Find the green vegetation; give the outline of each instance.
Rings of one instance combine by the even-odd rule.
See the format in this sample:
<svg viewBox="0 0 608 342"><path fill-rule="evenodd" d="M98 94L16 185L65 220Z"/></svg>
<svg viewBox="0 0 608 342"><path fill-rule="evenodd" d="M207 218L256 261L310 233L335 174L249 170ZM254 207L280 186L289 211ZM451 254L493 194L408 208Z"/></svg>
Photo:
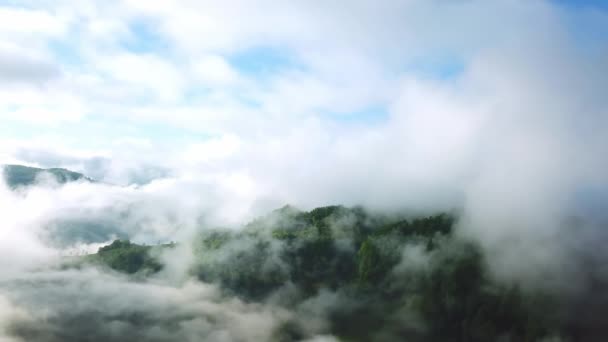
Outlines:
<svg viewBox="0 0 608 342"><path fill-rule="evenodd" d="M127 240L116 240L109 245L100 248L96 254L88 255L83 258L77 265L82 267L82 264L92 264L106 266L117 271L132 274L136 273L145 275L157 272L162 269L162 265L159 260L158 257L163 248L169 248L175 246L172 244L153 246L149 246L134 244Z"/></svg>
<svg viewBox="0 0 608 342"><path fill-rule="evenodd" d="M531 341L564 336L559 303L549 294L527 292L512 284L499 284L491 279L482 251L475 243L456 237L453 233L454 218L446 214L409 219L401 217L392 218L371 214L362 209L337 206L324 207L305 212L286 206L252 222L240 230L204 230L193 243L196 260L191 269L192 275L203 281L217 284L228 296L237 296L247 301L264 301L272 297L274 302L291 310L296 310L325 291L333 293L336 299L325 308L330 324L327 332L349 341L403 340L422 341ZM86 259L129 274L147 274L158 271L162 267L154 251L165 247L149 247L118 240ZM277 340L286 341L308 337L299 320L295 319L285 324L276 332Z"/></svg>
<svg viewBox="0 0 608 342"><path fill-rule="evenodd" d="M44 169L19 165L3 165L3 176L5 181L10 188L15 188L23 186L29 186L35 184L39 179L42 174L46 173L53 177L59 184L63 184L69 182L83 180L90 181L92 180L79 173L61 168L56 168Z"/></svg>

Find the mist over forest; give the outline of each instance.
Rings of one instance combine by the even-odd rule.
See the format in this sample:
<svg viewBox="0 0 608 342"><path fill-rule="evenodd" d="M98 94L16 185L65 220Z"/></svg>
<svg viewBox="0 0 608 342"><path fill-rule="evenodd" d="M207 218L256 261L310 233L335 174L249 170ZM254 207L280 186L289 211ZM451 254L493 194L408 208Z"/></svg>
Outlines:
<svg viewBox="0 0 608 342"><path fill-rule="evenodd" d="M470 233L465 208L457 207L435 212L372 209L361 206L329 205L305 211L287 204L236 225L198 211L182 212L184 202L165 202L165 187L154 182L143 186L127 187L102 183L70 171L9 165L3 168L2 204L10 209L8 219L17 229L5 231L2 249L2 331L7 341L167 341L171 340L262 341L599 341L608 333L602 319L608 307L604 293L608 285L604 267L607 258L601 247L606 241L605 226L582 217L564 216L550 238L548 249L533 245L541 238L533 235L519 242L505 240L506 247L519 248L517 256Z"/></svg>
<svg viewBox="0 0 608 342"><path fill-rule="evenodd" d="M489 342L602 342L608 340L608 174L608 6L600 0L476 0L292 1L90 0L80 1L12 0L0 2L0 342L126 341L313 342Z"/></svg>

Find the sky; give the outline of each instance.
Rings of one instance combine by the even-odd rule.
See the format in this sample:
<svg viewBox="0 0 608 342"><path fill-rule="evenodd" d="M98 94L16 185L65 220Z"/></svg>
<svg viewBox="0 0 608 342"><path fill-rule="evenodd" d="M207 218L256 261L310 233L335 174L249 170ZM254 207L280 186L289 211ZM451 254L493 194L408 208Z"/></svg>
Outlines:
<svg viewBox="0 0 608 342"><path fill-rule="evenodd" d="M232 134L245 137L280 134L306 120L319 120L340 126L373 125L386 121L404 79L424 79L446 84L455 83L470 68L478 54L507 44L524 44L528 34L542 36L546 30L561 29L577 48L592 49L605 43L608 33L605 22L606 7L603 1L491 1L487 3L476 1L384 1L380 4L362 1L328 4L321 2L291 2L279 5L269 2L229 1L222 4L203 1L82 1L77 4L65 1L5 1L0 2L1 33L0 64L2 138L90 150L111 150L124 143L160 145L171 148ZM518 22L539 18L533 27L520 27ZM499 17L503 11L511 12L515 16Z"/></svg>
<svg viewBox="0 0 608 342"><path fill-rule="evenodd" d="M67 167L112 184L143 184L162 177L186 178L201 175L227 180L244 195L272 203L295 201L307 206L336 202L390 203L404 191L422 195L405 204L460 200L488 166L507 159L532 165L538 155L556 157L541 164L543 172L550 165L561 167L575 158L587 168L554 182L561 185L586 179L578 188L592 187L601 178L592 171L603 166L603 160L593 160L593 153L601 153L604 141L599 133L606 123L605 72L607 68L608 10L603 1L417 1L292 1L279 4L268 1L82 1L4 1L0 2L0 161L46 167Z"/></svg>

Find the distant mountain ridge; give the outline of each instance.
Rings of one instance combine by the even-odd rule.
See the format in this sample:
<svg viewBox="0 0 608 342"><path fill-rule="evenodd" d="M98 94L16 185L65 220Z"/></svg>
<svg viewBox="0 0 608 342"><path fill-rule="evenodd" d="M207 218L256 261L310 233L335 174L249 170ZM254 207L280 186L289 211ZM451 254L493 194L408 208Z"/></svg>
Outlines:
<svg viewBox="0 0 608 342"><path fill-rule="evenodd" d="M19 165L9 164L4 166L2 171L4 180L9 187L14 189L14 188L33 185L38 181L40 176L45 173L50 175L60 184L76 181L84 181L93 182L93 180L80 173L62 168L50 168L46 169Z"/></svg>

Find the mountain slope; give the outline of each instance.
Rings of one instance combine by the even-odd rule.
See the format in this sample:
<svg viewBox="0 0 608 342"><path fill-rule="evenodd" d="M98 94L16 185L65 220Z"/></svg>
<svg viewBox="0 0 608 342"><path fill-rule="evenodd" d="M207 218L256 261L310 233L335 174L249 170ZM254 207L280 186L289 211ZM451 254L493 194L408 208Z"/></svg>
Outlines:
<svg viewBox="0 0 608 342"><path fill-rule="evenodd" d="M562 335L565 324L557 316L563 308L550 295L523 291L516 286L496 283L490 277L482 250L474 242L461 239L453 234L454 219L451 215L443 214L426 217L388 217L369 213L363 209L338 206L321 207L308 212L286 206L249 223L241 230L219 229L203 230L195 240L180 244L191 244L194 259L189 271L192 277L206 283L216 284L226 296L259 303L270 301L292 312L301 313L275 331L276 341L298 341L313 337L307 326L307 317L315 312L326 317L326 326L316 333L327 333L347 341L470 341L536 341ZM161 253L168 250L161 246L149 247L118 240L83 259L83 263L92 263L137 276L150 274L163 269Z"/></svg>
<svg viewBox="0 0 608 342"><path fill-rule="evenodd" d="M29 186L35 184L43 175L47 174L54 178L59 184L64 184L69 182L85 180L83 181L92 181L92 180L80 173L61 168L53 168L45 169L20 165L3 165L3 177L7 185L11 188L15 188L25 186Z"/></svg>

